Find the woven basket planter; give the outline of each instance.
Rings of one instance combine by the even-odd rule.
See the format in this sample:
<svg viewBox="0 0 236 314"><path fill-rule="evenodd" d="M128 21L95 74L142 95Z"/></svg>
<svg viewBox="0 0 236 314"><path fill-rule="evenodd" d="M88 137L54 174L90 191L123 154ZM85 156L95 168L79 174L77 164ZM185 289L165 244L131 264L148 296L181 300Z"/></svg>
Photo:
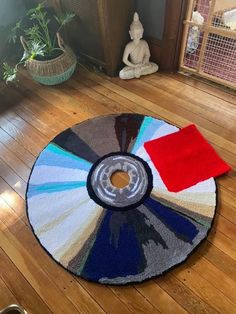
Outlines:
<svg viewBox="0 0 236 314"><path fill-rule="evenodd" d="M54 59L42 61L36 60L34 59L26 62L26 67L28 72L34 80L42 84L47 85L56 85L61 83L69 79L75 71L77 60L75 55L71 48L65 45L59 33L57 33L58 44L62 51L62 54ZM25 50L27 50L27 44L22 36L21 38L21 42Z"/></svg>

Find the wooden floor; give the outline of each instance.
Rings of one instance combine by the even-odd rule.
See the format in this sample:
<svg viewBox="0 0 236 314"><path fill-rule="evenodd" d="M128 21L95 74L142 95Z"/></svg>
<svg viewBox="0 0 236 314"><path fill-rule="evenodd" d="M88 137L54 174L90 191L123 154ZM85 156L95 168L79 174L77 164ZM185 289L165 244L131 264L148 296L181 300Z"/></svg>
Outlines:
<svg viewBox="0 0 236 314"><path fill-rule="evenodd" d="M228 175L217 180L219 188L219 203L214 226L208 238L186 263L160 278L151 280L143 284L120 287L103 286L87 282L71 275L56 264L45 252L38 243L30 229L26 216L24 196L28 177L35 159L42 149L55 135L71 125L95 116L117 112L135 112L152 115L166 120L180 127L195 123L204 135L217 151L232 167L236 168L236 96L181 75L152 75L139 80L125 81L80 69L76 75L64 85L56 87L44 87L33 82L22 72L19 88L10 88L0 93L0 244L0 308L12 303L20 304L33 314L60 313L110 313L115 314L138 313L236 313L236 178L234 170Z"/></svg>

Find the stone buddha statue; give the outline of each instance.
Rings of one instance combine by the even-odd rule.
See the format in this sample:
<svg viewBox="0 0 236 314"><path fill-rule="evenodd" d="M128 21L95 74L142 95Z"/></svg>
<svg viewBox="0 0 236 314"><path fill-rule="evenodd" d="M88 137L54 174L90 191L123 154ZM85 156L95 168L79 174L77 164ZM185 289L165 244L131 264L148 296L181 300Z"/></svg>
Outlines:
<svg viewBox="0 0 236 314"><path fill-rule="evenodd" d="M130 28L129 33L132 41L127 44L124 51L123 58L123 62L127 65L119 72L119 77L122 79L127 79L138 78L143 75L146 75L154 73L158 70L158 65L149 61L150 57L150 52L149 47L146 41L142 39L144 30L137 13L134 14L132 25L131 23Z"/></svg>

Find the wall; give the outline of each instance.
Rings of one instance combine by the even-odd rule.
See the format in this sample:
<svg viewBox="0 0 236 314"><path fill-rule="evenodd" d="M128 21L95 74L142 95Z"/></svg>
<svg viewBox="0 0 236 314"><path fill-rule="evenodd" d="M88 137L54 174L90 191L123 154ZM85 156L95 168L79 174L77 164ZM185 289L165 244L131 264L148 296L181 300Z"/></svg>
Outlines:
<svg viewBox="0 0 236 314"><path fill-rule="evenodd" d="M25 9L22 0L1 0L0 3L0 26L6 26L16 22L19 19L24 16L25 12ZM17 6L17 11L16 9Z"/></svg>
<svg viewBox="0 0 236 314"><path fill-rule="evenodd" d="M236 0L217 0L215 6L215 10L214 10L215 12L225 10L230 10L232 8L236 8Z"/></svg>

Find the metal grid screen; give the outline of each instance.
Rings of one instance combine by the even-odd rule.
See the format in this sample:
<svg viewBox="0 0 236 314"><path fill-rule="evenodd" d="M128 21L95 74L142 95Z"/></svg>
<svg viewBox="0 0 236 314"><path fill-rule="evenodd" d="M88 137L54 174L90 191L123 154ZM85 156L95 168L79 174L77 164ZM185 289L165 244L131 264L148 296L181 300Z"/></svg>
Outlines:
<svg viewBox="0 0 236 314"><path fill-rule="evenodd" d="M184 29L182 49L180 59L180 67L185 70L207 78L230 87L236 89L236 0L189 0L189 5Z"/></svg>

